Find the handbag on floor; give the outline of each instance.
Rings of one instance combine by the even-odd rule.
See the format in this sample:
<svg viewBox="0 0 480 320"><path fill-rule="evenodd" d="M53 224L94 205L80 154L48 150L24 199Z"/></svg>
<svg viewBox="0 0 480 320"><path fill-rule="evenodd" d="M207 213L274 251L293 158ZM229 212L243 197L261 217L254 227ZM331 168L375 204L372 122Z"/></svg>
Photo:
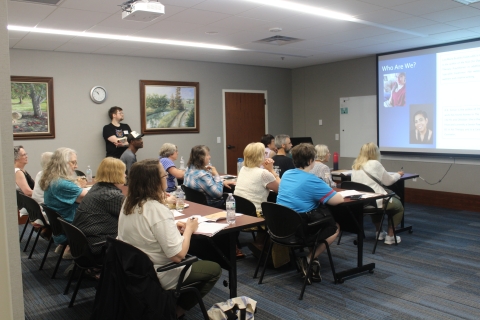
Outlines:
<svg viewBox="0 0 480 320"><path fill-rule="evenodd" d="M253 320L257 302L245 296L241 296L227 300L226 302L222 302L214 304L208 311L209 319L214 320Z"/></svg>

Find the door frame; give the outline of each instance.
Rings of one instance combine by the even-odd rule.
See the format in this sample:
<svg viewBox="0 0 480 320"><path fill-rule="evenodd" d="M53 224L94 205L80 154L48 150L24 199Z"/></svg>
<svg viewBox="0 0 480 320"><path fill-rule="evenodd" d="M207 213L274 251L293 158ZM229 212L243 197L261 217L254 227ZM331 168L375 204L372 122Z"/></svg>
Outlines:
<svg viewBox="0 0 480 320"><path fill-rule="evenodd" d="M222 89L222 109L223 117L222 115L223 127L223 143L224 167L224 171L225 173L227 169L227 165L226 142L226 121L225 116L226 118L225 103L225 94L228 92L252 93L263 93L266 101L265 106L265 132L269 132L268 129L268 99L267 90L250 90L230 89Z"/></svg>

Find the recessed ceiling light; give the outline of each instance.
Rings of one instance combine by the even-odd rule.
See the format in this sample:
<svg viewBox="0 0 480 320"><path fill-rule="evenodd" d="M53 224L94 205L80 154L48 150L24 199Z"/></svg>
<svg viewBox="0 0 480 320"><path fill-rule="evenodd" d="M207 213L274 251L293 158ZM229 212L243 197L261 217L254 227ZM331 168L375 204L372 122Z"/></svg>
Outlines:
<svg viewBox="0 0 480 320"><path fill-rule="evenodd" d="M273 27L268 30L271 32L281 32L282 30L282 28L280 27Z"/></svg>
<svg viewBox="0 0 480 320"><path fill-rule="evenodd" d="M236 47L212 44L195 42L180 41L163 39L149 38L131 36L127 36L108 34L85 32L72 31L66 30L29 27L25 27L12 25L8 25L8 30L23 31L28 32L45 34L64 35L79 37L92 38L107 39L123 41L127 41L149 43L182 46L211 49L224 50L243 50Z"/></svg>
<svg viewBox="0 0 480 320"><path fill-rule="evenodd" d="M206 35L216 35L219 33L215 31L208 31L204 33L208 34Z"/></svg>
<svg viewBox="0 0 480 320"><path fill-rule="evenodd" d="M467 5L475 3L480 2L480 0L454 0L454 1Z"/></svg>

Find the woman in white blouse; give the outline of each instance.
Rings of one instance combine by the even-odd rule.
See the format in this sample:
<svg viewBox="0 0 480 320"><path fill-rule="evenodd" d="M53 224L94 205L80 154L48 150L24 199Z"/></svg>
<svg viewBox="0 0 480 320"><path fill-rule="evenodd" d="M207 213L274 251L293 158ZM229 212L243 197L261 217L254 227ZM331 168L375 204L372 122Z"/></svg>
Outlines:
<svg viewBox="0 0 480 320"><path fill-rule="evenodd" d="M255 205L257 212L261 212L261 203L267 201L270 190L277 192L280 181L280 179L273 169L273 160L270 158L264 158L265 146L261 143L251 143L244 149L244 164L238 176L234 194L249 200ZM259 167L263 165L263 169Z"/></svg>
<svg viewBox="0 0 480 320"><path fill-rule="evenodd" d="M380 159L380 154L377 145L372 142L363 145L358 156L354 162L352 168L353 169L351 179L352 181L364 184L372 188L376 193L387 194L382 185L389 186L393 184L403 176L403 170L393 174L388 173L379 161ZM380 232L379 240L384 240L385 244L394 244L395 240L393 234L393 228L397 226L401 221L404 213L404 209L400 200L393 196L387 205L386 211L393 215L393 221L394 225L392 226L389 220L388 233L380 230L380 223L381 217L377 215L372 215L372 222L375 224L377 233ZM377 205L379 208L383 208L383 200L377 200ZM401 242L400 236L397 236L397 243ZM378 182L381 182L381 186Z"/></svg>

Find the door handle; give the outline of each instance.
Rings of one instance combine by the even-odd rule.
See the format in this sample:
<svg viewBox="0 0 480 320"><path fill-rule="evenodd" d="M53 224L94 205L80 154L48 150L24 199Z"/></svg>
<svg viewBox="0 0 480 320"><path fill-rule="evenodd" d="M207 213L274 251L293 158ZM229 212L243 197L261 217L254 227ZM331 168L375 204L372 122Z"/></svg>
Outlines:
<svg viewBox="0 0 480 320"><path fill-rule="evenodd" d="M229 145L227 145L227 149L231 149L235 148L235 146Z"/></svg>

